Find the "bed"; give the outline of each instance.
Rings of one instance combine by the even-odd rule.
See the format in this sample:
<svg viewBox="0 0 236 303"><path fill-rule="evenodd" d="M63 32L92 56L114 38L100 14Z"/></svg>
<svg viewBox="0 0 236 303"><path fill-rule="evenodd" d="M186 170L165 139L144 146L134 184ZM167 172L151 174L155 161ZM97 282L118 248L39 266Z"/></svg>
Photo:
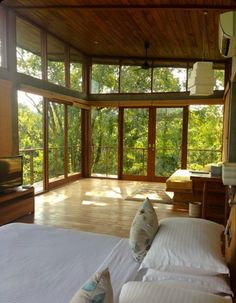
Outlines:
<svg viewBox="0 0 236 303"><path fill-rule="evenodd" d="M144 302L161 303L171 302L170 295L167 302L167 294L172 294L174 298L180 297L179 302L192 302L201 303L208 302L221 303L232 302L231 297L232 292L226 280L229 272L219 248L220 243L218 235L222 232L223 227L216 223L201 219L183 218L168 218L160 221L158 230L148 252L140 264L132 256L129 240L110 236L37 225L20 223L13 223L0 227L0 275L1 279L0 288L0 302L9 303L69 303L80 287L96 272L109 268L114 297L114 303L133 303ZM146 298L147 293L149 298L155 297L155 300ZM215 239L215 229L218 233ZM179 253L180 259L176 258ZM183 248L189 246L188 250ZM217 252L214 251L217 245ZM223 293L223 297L218 295ZM186 291L189 287L190 292ZM214 263L216 259L218 263Z"/></svg>
<svg viewBox="0 0 236 303"><path fill-rule="evenodd" d="M114 302L118 302L118 298L121 287L125 282L135 279L139 265L132 257L127 239L122 239L111 236L89 233L36 225L19 223L13 223L0 227L0 275L1 279L0 288L0 303L11 303L69 303L70 299L82 284L95 272L102 268L109 267L111 274L111 278L114 291Z"/></svg>

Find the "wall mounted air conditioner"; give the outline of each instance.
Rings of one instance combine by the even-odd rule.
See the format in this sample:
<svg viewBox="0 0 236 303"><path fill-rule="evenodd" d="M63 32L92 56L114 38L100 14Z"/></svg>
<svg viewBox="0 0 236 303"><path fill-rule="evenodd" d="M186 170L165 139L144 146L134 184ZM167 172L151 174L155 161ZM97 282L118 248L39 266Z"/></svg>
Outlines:
<svg viewBox="0 0 236 303"><path fill-rule="evenodd" d="M236 55L236 11L230 11L219 15L219 49L221 54L225 57L231 57L235 55Z"/></svg>

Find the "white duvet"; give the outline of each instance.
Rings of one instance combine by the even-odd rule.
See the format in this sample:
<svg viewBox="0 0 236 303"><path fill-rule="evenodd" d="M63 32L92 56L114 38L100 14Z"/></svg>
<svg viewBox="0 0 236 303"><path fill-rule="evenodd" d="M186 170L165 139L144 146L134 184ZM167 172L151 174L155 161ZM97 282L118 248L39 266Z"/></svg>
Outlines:
<svg viewBox="0 0 236 303"><path fill-rule="evenodd" d="M114 292L115 302L118 302L118 298L122 285L127 281L134 279L138 268L138 263L133 260L127 239L122 239L111 236L82 232L29 224L18 223L14 223L0 227L0 303L68 303L73 295L88 278L95 272L108 266L111 273L111 280Z"/></svg>

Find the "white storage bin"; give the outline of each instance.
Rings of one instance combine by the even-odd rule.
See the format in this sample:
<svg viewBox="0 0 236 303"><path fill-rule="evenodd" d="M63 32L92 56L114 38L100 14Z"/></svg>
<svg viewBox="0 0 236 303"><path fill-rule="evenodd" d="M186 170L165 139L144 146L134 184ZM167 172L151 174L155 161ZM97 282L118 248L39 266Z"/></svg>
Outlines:
<svg viewBox="0 0 236 303"><path fill-rule="evenodd" d="M199 218L201 217L202 207L202 203L200 202L190 202L189 205L189 216L192 217Z"/></svg>

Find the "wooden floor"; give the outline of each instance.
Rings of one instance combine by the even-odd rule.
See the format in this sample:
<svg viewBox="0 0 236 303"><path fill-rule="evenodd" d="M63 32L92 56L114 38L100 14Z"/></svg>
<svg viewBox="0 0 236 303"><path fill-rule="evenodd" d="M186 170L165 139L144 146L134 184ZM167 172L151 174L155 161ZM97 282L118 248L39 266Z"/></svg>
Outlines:
<svg viewBox="0 0 236 303"><path fill-rule="evenodd" d="M130 226L137 210L142 202L124 200L127 196L144 184L149 184L153 187L154 183L134 181L126 181L90 178L77 181L56 189L49 192L35 197L35 211L34 215L30 215L20 218L17 222L23 222L40 224L75 229L92 232L109 234L121 237L128 237ZM153 203L159 219L172 216L188 216L187 210L174 210L172 205L166 205L157 203ZM165 184L158 183L158 186L165 188Z"/></svg>

